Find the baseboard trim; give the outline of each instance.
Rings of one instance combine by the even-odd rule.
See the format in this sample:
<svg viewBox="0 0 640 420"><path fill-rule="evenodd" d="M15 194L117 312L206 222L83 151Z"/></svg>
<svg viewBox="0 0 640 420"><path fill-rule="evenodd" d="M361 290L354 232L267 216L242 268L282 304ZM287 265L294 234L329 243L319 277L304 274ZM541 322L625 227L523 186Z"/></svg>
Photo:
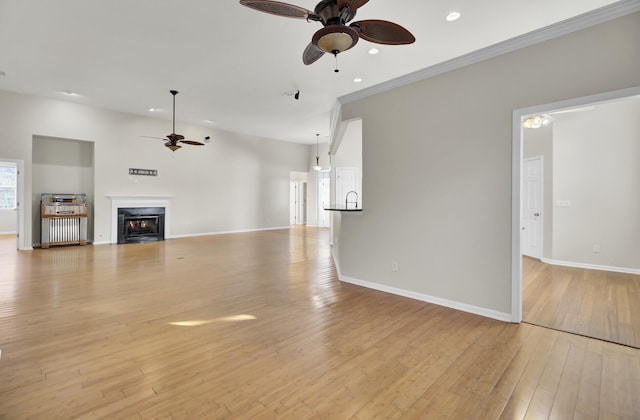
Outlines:
<svg viewBox="0 0 640 420"><path fill-rule="evenodd" d="M339 274L339 280L348 283L384 292L446 307L451 309L458 310L505 322L511 322L512 318L511 314L501 312L440 298L424 294L385 285L361 280Z"/></svg>
<svg viewBox="0 0 640 420"><path fill-rule="evenodd" d="M640 269L635 269L631 268L621 267L608 266L592 264L576 262L563 261L550 259L546 258L541 258L542 262L552 265L563 266L575 268L581 268L595 270L614 272L628 274L640 275Z"/></svg>

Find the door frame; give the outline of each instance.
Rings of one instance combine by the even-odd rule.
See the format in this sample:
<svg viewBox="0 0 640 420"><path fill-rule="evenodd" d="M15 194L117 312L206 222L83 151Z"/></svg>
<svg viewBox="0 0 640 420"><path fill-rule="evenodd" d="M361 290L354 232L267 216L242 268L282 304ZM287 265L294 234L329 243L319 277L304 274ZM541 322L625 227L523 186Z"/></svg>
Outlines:
<svg viewBox="0 0 640 420"><path fill-rule="evenodd" d="M522 322L522 273L521 234L522 214L521 195L523 148L523 119L528 115L556 111L564 109L581 107L599 103L607 102L627 97L640 95L640 86L607 92L519 109L514 110L512 116L512 201L511 228L512 232L511 263L511 282L512 286L511 307L511 322L518 323Z"/></svg>

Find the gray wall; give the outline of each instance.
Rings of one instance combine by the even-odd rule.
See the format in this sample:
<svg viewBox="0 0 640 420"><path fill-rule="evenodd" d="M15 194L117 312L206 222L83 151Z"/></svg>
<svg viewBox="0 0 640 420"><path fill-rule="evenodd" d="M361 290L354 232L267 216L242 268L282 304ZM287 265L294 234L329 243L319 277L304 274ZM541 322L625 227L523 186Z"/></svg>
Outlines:
<svg viewBox="0 0 640 420"><path fill-rule="evenodd" d="M186 146L174 153L164 147L162 141L139 137L144 135L161 137L171 131L171 121L155 119L110 111L77 104L0 91L0 147L4 159L23 159L25 163L25 196L29 200L41 191L34 191L33 136L92 142L94 146L94 240L100 243L109 243L111 231L111 203L106 195L125 196L171 196L171 236L193 235L229 231L289 226L289 188L291 171L308 172L308 146L237 134L178 122L177 131L188 138L201 139L211 135L211 142L203 147ZM25 246L37 243L39 237L32 227L32 222L36 217L30 205L25 210ZM128 168L158 169L158 177L128 176Z"/></svg>
<svg viewBox="0 0 640 420"><path fill-rule="evenodd" d="M640 12L630 15L366 98L343 104L342 119L363 118L363 194L366 198L366 207L361 217L341 217L340 259L342 275L349 277L507 314L511 314L511 198L512 110L640 85ZM398 260L399 272L391 272L391 260Z"/></svg>
<svg viewBox="0 0 640 420"><path fill-rule="evenodd" d="M94 173L93 162L94 144L90 142L41 137L34 137L33 141L32 178L32 218L33 243L40 244L40 209L41 193L86 193L89 209L88 226L88 240L93 241L93 231Z"/></svg>

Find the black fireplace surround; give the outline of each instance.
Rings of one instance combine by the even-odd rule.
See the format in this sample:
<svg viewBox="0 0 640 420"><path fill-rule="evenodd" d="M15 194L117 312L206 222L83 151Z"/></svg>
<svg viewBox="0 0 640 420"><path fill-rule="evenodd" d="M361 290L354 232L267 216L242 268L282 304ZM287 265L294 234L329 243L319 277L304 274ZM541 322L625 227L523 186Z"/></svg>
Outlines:
<svg viewBox="0 0 640 420"><path fill-rule="evenodd" d="M120 244L158 241L164 241L164 237L165 207L143 207L141 208L118 208L118 230L117 243Z"/></svg>

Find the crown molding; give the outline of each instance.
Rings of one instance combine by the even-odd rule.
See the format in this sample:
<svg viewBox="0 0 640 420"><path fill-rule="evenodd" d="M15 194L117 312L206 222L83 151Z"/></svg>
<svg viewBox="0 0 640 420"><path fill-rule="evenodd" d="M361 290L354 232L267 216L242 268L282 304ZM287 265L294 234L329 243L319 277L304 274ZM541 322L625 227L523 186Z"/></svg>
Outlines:
<svg viewBox="0 0 640 420"><path fill-rule="evenodd" d="M624 16L640 11L640 0L623 0L545 27L469 53L455 58L364 89L338 98L339 104L345 104L396 88L429 78L495 57L546 41L603 23Z"/></svg>

